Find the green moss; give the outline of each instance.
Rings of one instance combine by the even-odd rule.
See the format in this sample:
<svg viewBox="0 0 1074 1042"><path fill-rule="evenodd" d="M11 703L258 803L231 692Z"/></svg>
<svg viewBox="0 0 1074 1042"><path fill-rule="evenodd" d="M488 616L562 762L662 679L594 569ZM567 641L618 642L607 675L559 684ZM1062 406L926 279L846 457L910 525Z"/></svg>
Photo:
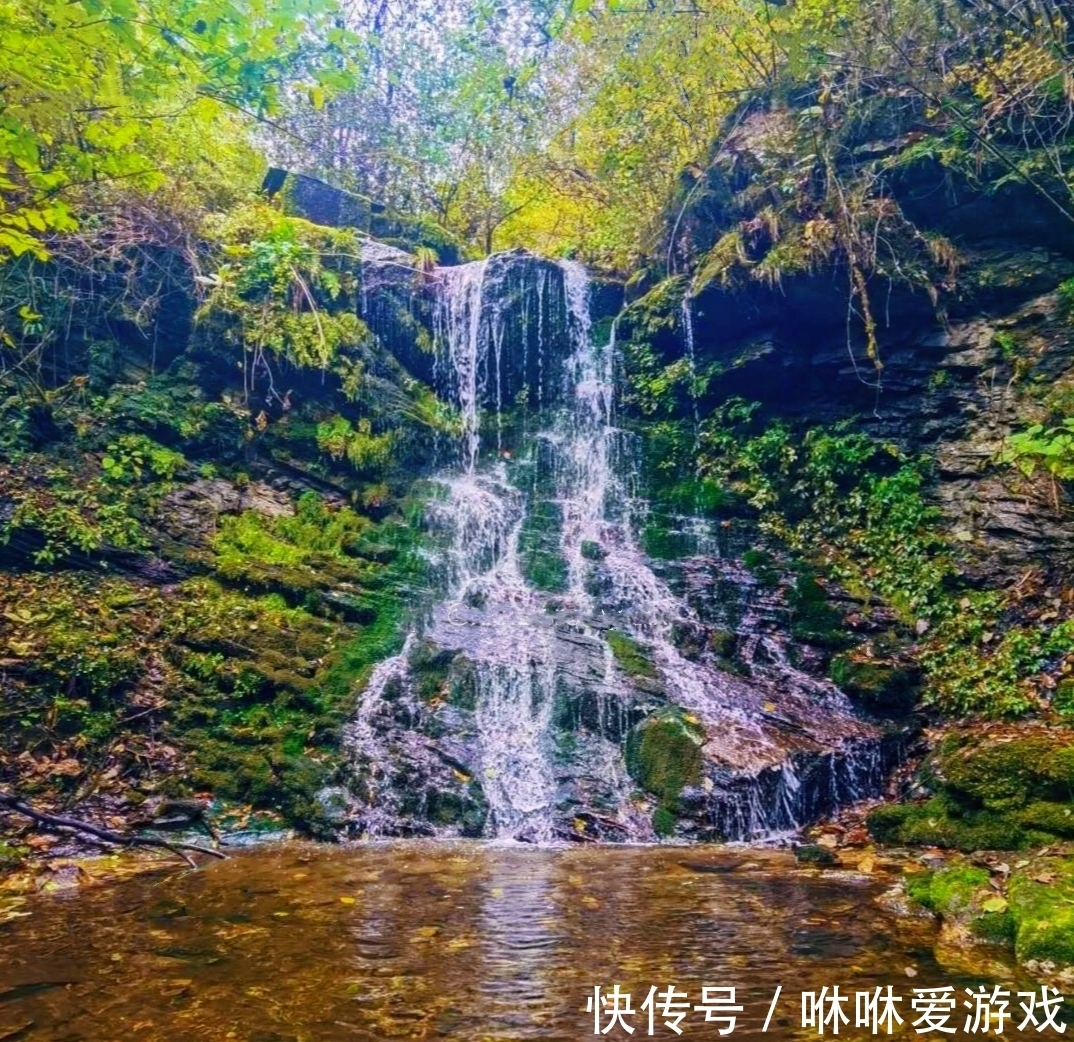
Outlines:
<svg viewBox="0 0 1074 1042"><path fill-rule="evenodd" d="M653 829L657 836L662 837L667 837L673 835L677 824L676 815L664 806L659 806L654 811L652 817L652 823Z"/></svg>
<svg viewBox="0 0 1074 1042"><path fill-rule="evenodd" d="M916 675L911 669L886 662L857 658L849 654L840 654L833 657L829 670L829 675L833 682L850 696L872 709L901 712L912 708L916 693Z"/></svg>
<svg viewBox="0 0 1074 1042"><path fill-rule="evenodd" d="M662 805L672 811L677 805L683 788L700 784L703 772L702 746L705 740L704 731L695 719L677 708L670 707L658 711L639 723L628 735L626 747L626 764L631 777L644 789L658 797Z"/></svg>
<svg viewBox="0 0 1074 1042"><path fill-rule="evenodd" d="M803 569L798 576L790 593L789 600L792 611L791 632L796 639L816 646L837 648L845 646L847 640L842 618L829 604L825 590L818 582L816 573L808 569Z"/></svg>
<svg viewBox="0 0 1074 1042"><path fill-rule="evenodd" d="M642 534L642 541L645 552L649 557L659 560L673 560L683 556L688 552L688 542L681 533L672 527L669 515L653 513L648 516Z"/></svg>
<svg viewBox="0 0 1074 1042"><path fill-rule="evenodd" d="M1021 825L1028 829L1066 838L1074 838L1074 805L1067 803L1059 803L1043 801L1035 801L1017 812L1017 819Z"/></svg>
<svg viewBox="0 0 1074 1042"><path fill-rule="evenodd" d="M17 868L24 859L26 853L23 849L4 842L0 842L0 873Z"/></svg>
<svg viewBox="0 0 1074 1042"><path fill-rule="evenodd" d="M630 636L618 630L608 630L605 635L605 639L620 669L629 676L644 677L655 677L657 672L646 647Z"/></svg>
<svg viewBox="0 0 1074 1042"><path fill-rule="evenodd" d="M1010 811L1025 806L1034 799L1046 799L1069 794L1070 775L1067 770L1074 762L1074 737L1061 729L1050 732L1040 732L1024 737L1012 737L1008 735L951 736L942 743L935 755L935 770L947 788L979 806L1000 811Z"/></svg>
<svg viewBox="0 0 1074 1042"><path fill-rule="evenodd" d="M745 552L742 557L743 564L754 576L763 588L774 589L779 585L780 574L770 553L764 550L750 549Z"/></svg>
<svg viewBox="0 0 1074 1042"><path fill-rule="evenodd" d="M1015 940L1017 927L1013 915L1009 909L999 912L986 912L970 921L969 927L972 934L981 940L993 943L1009 944Z"/></svg>
<svg viewBox="0 0 1074 1042"><path fill-rule="evenodd" d="M476 710L477 696L477 686L476 669L474 663L463 655L457 655L452 663L446 682L447 700L450 704L460 709L471 711Z"/></svg>
<svg viewBox="0 0 1074 1042"><path fill-rule="evenodd" d="M1036 861L1030 869L1012 872L1008 885L1010 905L1016 929L1015 950L1020 963L1031 960L1050 961L1060 968L1074 965L1074 861L1059 859Z"/></svg>
<svg viewBox="0 0 1074 1042"><path fill-rule="evenodd" d="M981 940L993 943L1007 943L1014 939L1015 925L1014 918L1005 901L990 886L991 874L983 867L956 862L936 871L914 873L906 877L905 886L909 897L947 922L965 925L974 936Z"/></svg>
<svg viewBox="0 0 1074 1042"><path fill-rule="evenodd" d="M709 633L707 644L710 651L719 658L724 660L732 658L737 651L738 643L738 635L732 631L724 630L714 630Z"/></svg>
<svg viewBox="0 0 1074 1042"><path fill-rule="evenodd" d="M519 535L519 558L520 568L525 579L538 590L555 593L566 591L568 585L569 569L561 548L562 514L558 503L549 500L536 503L528 512Z"/></svg>
<svg viewBox="0 0 1074 1042"><path fill-rule="evenodd" d="M1062 716L1074 716L1074 678L1068 677L1058 681L1052 695L1052 708Z"/></svg>
<svg viewBox="0 0 1074 1042"><path fill-rule="evenodd" d="M422 641L415 646L409 657L410 670L415 682L416 693L422 701L432 701L443 697L449 689L449 679L456 653L449 649L444 649L429 641Z"/></svg>
<svg viewBox="0 0 1074 1042"><path fill-rule="evenodd" d="M924 803L896 805L878 808L867 815L867 827L872 837L878 842L890 844L933 846L962 851L1024 849L1055 841L1057 835L1021 819L1019 813L970 808L960 804L945 792Z"/></svg>
<svg viewBox="0 0 1074 1042"><path fill-rule="evenodd" d="M931 873L928 895L926 906L940 915L950 917L968 910L973 907L978 892L989 885L990 875L987 869L970 865L958 865Z"/></svg>
<svg viewBox="0 0 1074 1042"><path fill-rule="evenodd" d="M900 842L903 827L914 811L914 805L908 804L898 804L881 806L869 812L866 818L866 826L871 837L878 843L893 844Z"/></svg>

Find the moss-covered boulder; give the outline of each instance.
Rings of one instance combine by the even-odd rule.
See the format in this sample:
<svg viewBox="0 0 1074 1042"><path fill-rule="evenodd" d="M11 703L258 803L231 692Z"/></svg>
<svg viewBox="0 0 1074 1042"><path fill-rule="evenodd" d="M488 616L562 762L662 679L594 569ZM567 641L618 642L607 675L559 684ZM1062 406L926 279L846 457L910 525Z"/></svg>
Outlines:
<svg viewBox="0 0 1074 1042"><path fill-rule="evenodd" d="M904 712L910 710L915 702L919 672L907 666L888 661L861 658L848 654L840 654L833 657L828 674L833 682L848 695L868 708L883 712Z"/></svg>
<svg viewBox="0 0 1074 1042"><path fill-rule="evenodd" d="M626 764L631 777L644 789L658 798L661 806L673 812L679 805L683 789L701 784L703 769L702 747L705 741L705 733L697 719L675 707L667 707L650 715L635 727L628 736L626 750Z"/></svg>
<svg viewBox="0 0 1074 1042"><path fill-rule="evenodd" d="M985 866L958 859L935 871L913 872L906 877L905 888L910 899L938 916L946 943L964 947L982 943L1012 947L1018 963L1038 977L1064 984L1074 979L1074 860L1058 857L1024 858L1005 880L1003 873L993 874Z"/></svg>
<svg viewBox="0 0 1074 1042"><path fill-rule="evenodd" d="M967 931L970 937L982 941L998 943L1008 942L1014 938L1014 920L1006 899L991 888L991 875L985 867L962 863L956 863L938 870L910 874L906 880L907 893L914 901L940 917L946 925Z"/></svg>
<svg viewBox="0 0 1074 1042"><path fill-rule="evenodd" d="M913 845L933 845L968 852L985 849L1030 849L1074 836L1074 732L1065 727L991 727L951 734L944 738L919 771L920 782L934 793L930 799L875 809L866 819L870 833L877 842Z"/></svg>
<svg viewBox="0 0 1074 1042"><path fill-rule="evenodd" d="M1008 885L1008 893L1015 932L1015 951L1020 964L1037 964L1031 967L1050 975L1074 968L1074 860L1051 858L1036 861L1011 875Z"/></svg>
<svg viewBox="0 0 1074 1042"><path fill-rule="evenodd" d="M1071 798L1074 779L1074 733L1066 728L1041 729L1021 735L1005 731L950 735L938 747L932 761L933 770L943 786L964 799L991 809L1004 811L1023 807L1035 799L1067 800Z"/></svg>

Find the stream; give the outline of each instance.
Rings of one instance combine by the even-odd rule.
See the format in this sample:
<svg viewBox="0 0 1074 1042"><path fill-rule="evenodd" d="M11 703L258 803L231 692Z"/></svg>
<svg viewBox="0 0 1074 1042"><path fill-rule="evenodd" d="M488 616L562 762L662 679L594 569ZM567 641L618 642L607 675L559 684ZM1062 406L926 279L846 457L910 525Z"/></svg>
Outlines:
<svg viewBox="0 0 1074 1042"><path fill-rule="evenodd" d="M964 1027L963 989L993 982L943 970L931 956L935 930L930 919L896 919L875 900L888 884L879 876L798 868L789 852L729 847L539 847L473 842L396 841L339 848L292 843L249 850L199 871L136 877L120 884L33 897L20 906L23 915L0 924L0 1040L95 1042L238 1039L247 1042L410 1039L527 1040L574 1042L594 1035L593 1015L585 1010L594 987L619 987L633 997L632 1037L617 1023L606 1038L648 1037L647 1014L640 1009L651 987L674 986L700 1005L703 987L736 987L734 1038L760 1038L776 987L782 987L766 1037L820 1038L816 1028L802 1028L802 993L838 986L849 999L845 1038L872 1037L868 1029L855 1029L855 993L891 988L905 1022L898 1033L914 1038L913 988L955 986L960 1006L951 1023ZM717 1039L725 1026L690 1008L680 1025L683 1039ZM653 1037L679 1038L658 1014ZM1044 1037L1030 1029L1007 1037Z"/></svg>

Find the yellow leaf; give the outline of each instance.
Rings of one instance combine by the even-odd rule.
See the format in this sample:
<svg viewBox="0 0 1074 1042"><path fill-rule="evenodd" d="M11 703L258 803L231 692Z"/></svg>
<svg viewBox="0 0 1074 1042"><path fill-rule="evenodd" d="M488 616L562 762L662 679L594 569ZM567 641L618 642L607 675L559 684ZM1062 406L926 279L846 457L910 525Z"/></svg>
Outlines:
<svg viewBox="0 0 1074 1042"><path fill-rule="evenodd" d="M352 905L356 904L356 898L349 896L341 896L339 899L341 904L348 905Z"/></svg>

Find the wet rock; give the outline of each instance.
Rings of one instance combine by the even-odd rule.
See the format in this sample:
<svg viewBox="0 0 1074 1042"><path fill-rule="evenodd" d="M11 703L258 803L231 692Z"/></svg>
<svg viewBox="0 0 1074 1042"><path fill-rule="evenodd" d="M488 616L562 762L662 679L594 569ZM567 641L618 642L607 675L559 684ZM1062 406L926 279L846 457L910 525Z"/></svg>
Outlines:
<svg viewBox="0 0 1074 1042"><path fill-rule="evenodd" d="M800 864L821 867L833 866L838 864L838 858L834 852L827 847L817 844L810 844L800 845L796 844L791 847L796 860Z"/></svg>

